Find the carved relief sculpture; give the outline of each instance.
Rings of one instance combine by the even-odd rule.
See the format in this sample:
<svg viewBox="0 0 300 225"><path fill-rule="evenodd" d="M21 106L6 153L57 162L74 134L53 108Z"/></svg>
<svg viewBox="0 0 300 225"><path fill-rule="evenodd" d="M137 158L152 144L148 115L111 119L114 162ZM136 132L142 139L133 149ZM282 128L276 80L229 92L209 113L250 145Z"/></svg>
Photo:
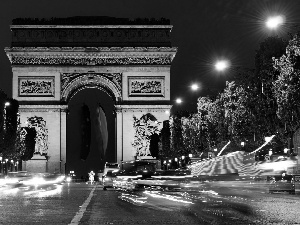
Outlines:
<svg viewBox="0 0 300 225"><path fill-rule="evenodd" d="M35 128L36 132L36 136L35 141L36 141L34 154L47 155L48 153L48 130L46 127L46 121L41 117L34 116L27 119L28 127L31 128Z"/></svg>
<svg viewBox="0 0 300 225"><path fill-rule="evenodd" d="M83 56L79 57L73 56L52 56L48 55L38 56L16 56L12 55L11 58L11 63L15 65L170 65L172 60L172 56L162 57L106 57L101 57Z"/></svg>
<svg viewBox="0 0 300 225"><path fill-rule="evenodd" d="M23 96L41 96L39 97L45 96L49 96L54 97L54 77L26 77L20 76L18 79L18 87L19 85L18 91L19 91L18 95L22 97Z"/></svg>
<svg viewBox="0 0 300 225"><path fill-rule="evenodd" d="M129 87L129 96L164 96L164 77L128 77Z"/></svg>

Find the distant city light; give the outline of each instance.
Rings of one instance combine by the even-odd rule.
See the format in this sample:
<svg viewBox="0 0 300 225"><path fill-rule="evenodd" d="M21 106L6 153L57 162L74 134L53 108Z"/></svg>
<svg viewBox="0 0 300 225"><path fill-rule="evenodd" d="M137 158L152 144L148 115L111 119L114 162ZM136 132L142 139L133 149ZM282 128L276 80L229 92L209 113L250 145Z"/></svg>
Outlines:
<svg viewBox="0 0 300 225"><path fill-rule="evenodd" d="M176 100L176 104L177 102L178 104L182 103L182 100L179 98L177 98Z"/></svg>
<svg viewBox="0 0 300 225"><path fill-rule="evenodd" d="M283 16L279 15L279 16L270 17L266 22L266 26L270 29L275 29L277 28L284 23L284 19Z"/></svg>
<svg viewBox="0 0 300 225"><path fill-rule="evenodd" d="M218 71L223 71L229 67L229 65L228 61L224 60L223 60L216 62L215 67L215 69Z"/></svg>

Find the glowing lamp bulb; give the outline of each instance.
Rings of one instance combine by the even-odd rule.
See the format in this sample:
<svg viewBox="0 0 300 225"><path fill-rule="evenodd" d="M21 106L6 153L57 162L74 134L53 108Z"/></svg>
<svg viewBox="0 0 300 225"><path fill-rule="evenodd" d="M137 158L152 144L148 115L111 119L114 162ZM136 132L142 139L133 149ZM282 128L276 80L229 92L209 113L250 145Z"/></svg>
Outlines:
<svg viewBox="0 0 300 225"><path fill-rule="evenodd" d="M179 98L177 98L176 101L176 103L181 104L182 102L183 101Z"/></svg>
<svg viewBox="0 0 300 225"><path fill-rule="evenodd" d="M229 67L227 66L229 66L227 61L223 60L222 61L218 61L215 65L215 69L218 71L223 71Z"/></svg>
<svg viewBox="0 0 300 225"><path fill-rule="evenodd" d="M283 17L281 16L277 16L269 18L266 22L266 26L270 29L275 29L279 26L283 24L284 20L283 22Z"/></svg>
<svg viewBox="0 0 300 225"><path fill-rule="evenodd" d="M191 87L192 90L198 90L199 86L197 84L193 84Z"/></svg>

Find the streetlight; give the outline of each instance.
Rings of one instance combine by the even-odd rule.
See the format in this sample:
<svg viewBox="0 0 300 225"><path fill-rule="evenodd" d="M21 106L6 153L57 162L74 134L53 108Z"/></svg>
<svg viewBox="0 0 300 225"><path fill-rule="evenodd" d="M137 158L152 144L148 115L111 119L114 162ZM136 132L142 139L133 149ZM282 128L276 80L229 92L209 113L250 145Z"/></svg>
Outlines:
<svg viewBox="0 0 300 225"><path fill-rule="evenodd" d="M266 25L269 29L274 30L276 29L280 26L284 24L284 20L285 20L283 16L282 15L278 15L278 16L269 17L266 22Z"/></svg>
<svg viewBox="0 0 300 225"><path fill-rule="evenodd" d="M270 149L269 151L269 155L270 157L273 153L272 149Z"/></svg>
<svg viewBox="0 0 300 225"><path fill-rule="evenodd" d="M5 173L7 176L8 172L8 159L5 159L5 164L6 162L5 169L6 170Z"/></svg>
<svg viewBox="0 0 300 225"><path fill-rule="evenodd" d="M2 174L3 173L3 169L2 156L0 156L0 171L1 169L0 173Z"/></svg>
<svg viewBox="0 0 300 225"><path fill-rule="evenodd" d="M181 104L182 102L181 98L177 98L176 101L177 104Z"/></svg>
<svg viewBox="0 0 300 225"><path fill-rule="evenodd" d="M10 106L10 102L5 102L4 109L4 123L3 128L5 132L6 129L6 107L9 106Z"/></svg>
<svg viewBox="0 0 300 225"><path fill-rule="evenodd" d="M199 88L198 84L192 84L191 87L192 90L195 91L199 89Z"/></svg>
<svg viewBox="0 0 300 225"><path fill-rule="evenodd" d="M222 71L226 70L229 66L229 62L226 60L219 60L221 61L217 61L215 64L215 69L218 71Z"/></svg>

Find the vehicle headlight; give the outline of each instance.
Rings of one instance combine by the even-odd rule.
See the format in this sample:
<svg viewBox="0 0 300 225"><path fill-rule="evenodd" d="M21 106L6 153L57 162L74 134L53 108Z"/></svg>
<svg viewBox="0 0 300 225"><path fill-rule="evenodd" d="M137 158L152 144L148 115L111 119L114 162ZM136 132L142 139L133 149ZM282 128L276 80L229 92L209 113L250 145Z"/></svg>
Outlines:
<svg viewBox="0 0 300 225"><path fill-rule="evenodd" d="M71 182L72 180L72 178L71 177L67 177L66 180L67 182Z"/></svg>

